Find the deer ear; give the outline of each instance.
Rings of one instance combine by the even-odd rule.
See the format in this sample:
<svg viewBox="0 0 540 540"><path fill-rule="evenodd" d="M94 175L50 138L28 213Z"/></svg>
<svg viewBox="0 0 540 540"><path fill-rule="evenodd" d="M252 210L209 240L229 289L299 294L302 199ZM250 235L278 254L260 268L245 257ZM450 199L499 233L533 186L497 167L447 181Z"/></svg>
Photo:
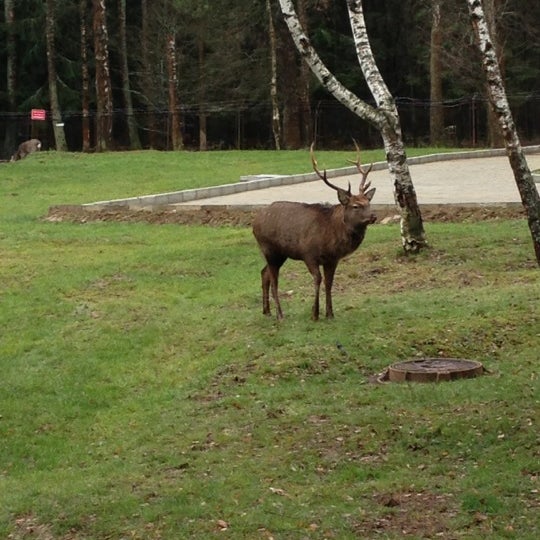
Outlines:
<svg viewBox="0 0 540 540"><path fill-rule="evenodd" d="M370 202L373 197L375 193L376 189L377 188L373 188L371 189L365 193L366 198L367 198Z"/></svg>
<svg viewBox="0 0 540 540"><path fill-rule="evenodd" d="M339 188L338 191L338 199L340 203L344 206L348 205L349 202L351 197L351 193Z"/></svg>

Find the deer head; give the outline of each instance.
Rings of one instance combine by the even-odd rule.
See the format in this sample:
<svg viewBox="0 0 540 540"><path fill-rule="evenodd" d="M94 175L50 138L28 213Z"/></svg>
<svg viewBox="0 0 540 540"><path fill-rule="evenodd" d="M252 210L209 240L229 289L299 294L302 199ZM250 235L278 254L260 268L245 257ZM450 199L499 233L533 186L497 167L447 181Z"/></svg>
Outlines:
<svg viewBox="0 0 540 540"><path fill-rule="evenodd" d="M311 159L314 171L328 186L337 191L340 204L347 208L359 209L358 207L369 209L369 204L375 192L375 188L370 189L371 183L366 180L373 167L373 163L366 169L362 168L360 157L360 150L358 144L354 141L357 153L356 161L349 160L351 163L355 164L361 176L358 195L353 195L351 191L351 185L348 181L348 189L346 190L331 183L327 178L326 170L320 172L314 152L314 143L311 144L310 151ZM375 221L372 214L366 221L371 223Z"/></svg>

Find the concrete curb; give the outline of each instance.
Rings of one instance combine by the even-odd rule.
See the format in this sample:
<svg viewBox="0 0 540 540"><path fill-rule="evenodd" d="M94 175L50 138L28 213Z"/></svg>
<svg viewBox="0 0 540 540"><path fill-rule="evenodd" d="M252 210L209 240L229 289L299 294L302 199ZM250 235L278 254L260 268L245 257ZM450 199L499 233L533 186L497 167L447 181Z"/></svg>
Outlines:
<svg viewBox="0 0 540 540"><path fill-rule="evenodd" d="M264 189L271 187L281 186L313 181L318 178L315 172L295 175L283 176L270 175L266 177L256 177L250 180L243 177L239 182L217 186L184 190L172 192L120 199L109 200L82 204L80 208L90 210L99 210L112 206L136 209L182 203L203 199L228 195L246 191ZM488 157L496 157L506 155L506 149L489 149L436 154L409 158L407 162L411 165L443 161ZM356 174L357 170L355 166L327 170L327 178ZM387 169L387 161L373 163L373 171ZM525 154L540 152L540 145L526 147L523 149Z"/></svg>

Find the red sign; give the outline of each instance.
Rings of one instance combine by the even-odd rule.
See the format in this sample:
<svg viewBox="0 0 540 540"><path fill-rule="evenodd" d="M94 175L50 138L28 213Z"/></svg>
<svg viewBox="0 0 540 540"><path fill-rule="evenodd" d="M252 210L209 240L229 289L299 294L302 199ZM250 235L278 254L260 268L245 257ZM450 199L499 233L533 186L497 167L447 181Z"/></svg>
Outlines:
<svg viewBox="0 0 540 540"><path fill-rule="evenodd" d="M42 109L32 109L31 112L31 120L35 120L44 121L46 118L46 110Z"/></svg>

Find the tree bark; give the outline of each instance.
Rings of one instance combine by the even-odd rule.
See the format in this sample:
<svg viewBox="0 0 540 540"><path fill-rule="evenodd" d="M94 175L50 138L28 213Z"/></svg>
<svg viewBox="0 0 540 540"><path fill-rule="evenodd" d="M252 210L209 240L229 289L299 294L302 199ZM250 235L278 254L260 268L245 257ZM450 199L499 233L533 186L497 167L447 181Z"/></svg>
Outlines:
<svg viewBox="0 0 540 540"><path fill-rule="evenodd" d="M62 120L57 88L57 75L55 59L56 55L55 38L56 14L56 0L47 0L46 5L46 43L48 75L49 96L50 102L53 131L55 139L56 151L67 151L67 147L64 128Z"/></svg>
<svg viewBox="0 0 540 540"><path fill-rule="evenodd" d="M498 61L501 73L501 77L504 82L504 73L502 68L504 61L504 51L499 39L499 32L497 26L497 22L496 13L499 7L500 2L497 0L484 0L484 10L487 25ZM504 138L501 132L497 116L488 102L487 109L487 135L488 139L487 143L490 147L499 148L504 146ZM490 91L486 85L488 96Z"/></svg>
<svg viewBox="0 0 540 540"><path fill-rule="evenodd" d="M199 135L199 150L204 151L208 150L207 131L206 93L206 77L205 54L205 45L202 33L197 36L198 58L199 77L198 84L198 90L197 94L198 100Z"/></svg>
<svg viewBox="0 0 540 540"><path fill-rule="evenodd" d="M271 70L270 87L270 93L272 109L272 131L276 150L281 150L281 131L277 84L277 53L276 36L271 5L271 0L266 0L266 6L268 22L269 49Z"/></svg>
<svg viewBox="0 0 540 540"><path fill-rule="evenodd" d="M167 37L166 48L166 53L168 73L169 116L170 124L172 150L183 150L183 143L181 133L181 125L180 110L178 96L178 85L175 36L171 34Z"/></svg>
<svg viewBox="0 0 540 540"><path fill-rule="evenodd" d="M142 84L143 94L146 101L146 112L147 120L146 124L149 135L149 144L150 148L157 148L156 136L157 132L152 95L152 72L150 58L149 20L147 0L141 0L141 35L142 69Z"/></svg>
<svg viewBox="0 0 540 540"><path fill-rule="evenodd" d="M121 59L122 85L122 89L127 118L127 123L130 142L130 148L138 151L141 147L137 124L134 114L131 92L129 73L127 45L126 26L127 26L126 15L126 0L119 0L118 6L119 16L120 55Z"/></svg>
<svg viewBox="0 0 540 540"><path fill-rule="evenodd" d="M444 134L444 115L443 100L442 77L442 64L441 55L442 41L441 8L442 0L432 0L432 20L430 50L430 145L437 146L443 142Z"/></svg>
<svg viewBox="0 0 540 540"><path fill-rule="evenodd" d="M4 11L6 27L6 73L7 79L6 83L7 95L7 99L10 113L15 113L16 109L16 72L15 68L16 64L16 46L14 25L15 23L14 0L4 0ZM17 145L16 130L16 126L15 122L8 122L5 135L4 146L4 153L5 157L10 156L16 149Z"/></svg>
<svg viewBox="0 0 540 540"><path fill-rule="evenodd" d="M495 48L492 41L482 5L481 0L467 0L468 8L478 47L481 54L491 105L499 123L504 139L507 152L521 200L527 214L529 227L531 234L537 262L540 267L540 197L523 152L508 102Z"/></svg>
<svg viewBox="0 0 540 540"><path fill-rule="evenodd" d="M81 77L82 81L81 86L82 129L82 152L89 152L91 148L90 133L90 114L89 110L90 104L90 80L88 64L88 33L87 14L88 0L80 0L79 5L80 37L81 61Z"/></svg>
<svg viewBox="0 0 540 540"><path fill-rule="evenodd" d="M106 22L106 7L105 0L93 0L93 22L95 66L96 102L97 115L96 122L96 151L106 151L112 149L112 130L113 108L109 63L108 42L108 34Z"/></svg>
<svg viewBox="0 0 540 540"><path fill-rule="evenodd" d="M395 197L396 203L401 213L401 236L404 249L407 253L416 252L427 245L421 214L408 166L401 130L398 112L393 98L380 74L373 57L366 31L361 1L347 0L351 25L358 58L364 76L377 105L376 108L366 103L342 85L326 67L312 46L300 24L291 0L280 0L281 9L298 50L322 85L337 99L358 116L371 124L380 132L384 145L390 173L394 181Z"/></svg>
<svg viewBox="0 0 540 540"><path fill-rule="evenodd" d="M371 93L374 97L379 110L382 116L379 126L383 140L390 172L394 180L395 198L401 213L401 230L403 245L406 252L415 252L426 245L423 223L408 165L402 134L399 116L395 101L379 71L372 52L363 15L362 0L346 0L359 63Z"/></svg>
<svg viewBox="0 0 540 540"><path fill-rule="evenodd" d="M309 67L306 63L302 61L299 68L298 87L297 92L300 121L300 128L303 145L309 146L314 139L310 97L310 84L311 80ZM307 4L306 0L298 0L298 13L300 24L304 29L305 33L309 33L307 10Z"/></svg>
<svg viewBox="0 0 540 540"><path fill-rule="evenodd" d="M278 66L281 76L279 80L279 90L281 110L281 142L282 148L291 149L298 149L302 148L303 144L302 138L299 105L297 95L298 79L299 75L296 56L290 33L284 25L281 24L276 27L279 44L277 48L278 54Z"/></svg>

